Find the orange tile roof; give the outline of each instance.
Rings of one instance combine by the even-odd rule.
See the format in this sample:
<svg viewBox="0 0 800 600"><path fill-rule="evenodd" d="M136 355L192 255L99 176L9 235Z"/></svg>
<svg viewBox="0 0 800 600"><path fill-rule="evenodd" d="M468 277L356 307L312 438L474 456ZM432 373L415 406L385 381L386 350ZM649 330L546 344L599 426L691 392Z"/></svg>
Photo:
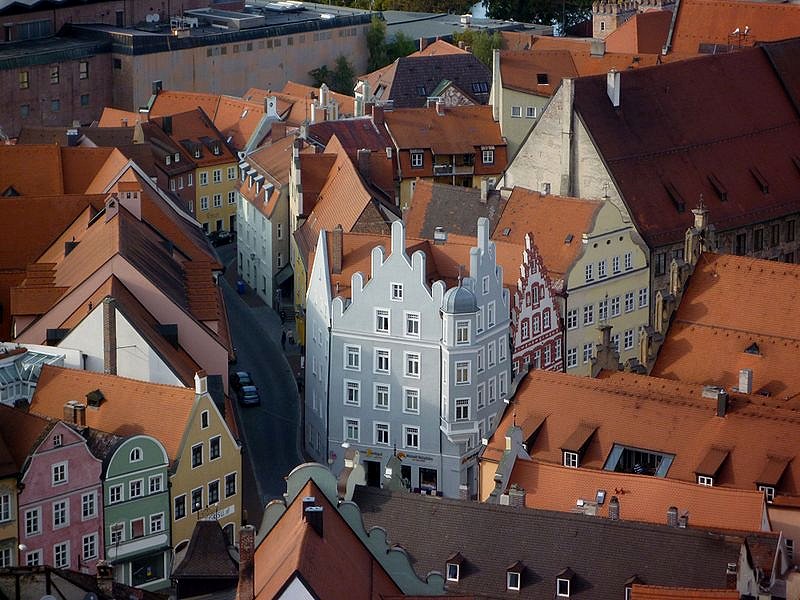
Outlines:
<svg viewBox="0 0 800 600"><path fill-rule="evenodd" d="M212 117L213 123L228 143L239 149L243 149L259 127L265 114L263 103L245 101L240 98L222 95L219 100L216 110Z"/></svg>
<svg viewBox="0 0 800 600"><path fill-rule="evenodd" d="M50 430L53 424L51 420L10 407L4 404L0 404L0 438L4 443L17 470L19 472L25 464L30 454ZM57 418L63 416L63 412Z"/></svg>
<svg viewBox="0 0 800 600"><path fill-rule="evenodd" d="M517 423L523 423L523 439L533 434L525 424L533 415L545 416L544 423L533 440L529 440L528 449L534 459L556 464L562 461L562 446L581 423L593 423L597 427L581 459L581 467L602 470L614 444L676 455L666 475L672 479L694 482L700 465L709 454L717 449L724 449L729 453L716 476L714 485L753 491L772 460L789 461L779 482L760 482L777 486L778 494L800 495L800 460L793 460L800 452L794 442L800 430L800 414L796 411L763 403L761 397L730 394L726 417L716 416L716 401L702 397L702 386L619 372L602 372L600 380L538 370L534 370L522 381L512 404L513 409L508 409L484 453L484 459L498 460L505 447L505 434L515 418Z"/></svg>
<svg viewBox="0 0 800 600"><path fill-rule="evenodd" d="M202 144L200 159L192 154L190 159L199 167L203 167L235 162L239 162L226 143L225 138L214 125L208 114L200 108L171 115L172 123L172 133L168 134L175 144L179 144L181 148L186 149L184 142L188 141ZM220 153L215 156L204 142L219 142ZM163 117L152 119L163 129Z"/></svg>
<svg viewBox="0 0 800 600"><path fill-rule="evenodd" d="M195 401L195 391L190 388L151 383L117 376L45 365L42 369L30 407L30 412L53 418L62 418L64 404L71 400L85 401L86 394L99 389L105 397L99 407L86 409L86 425L91 428L121 436L129 436L143 433L155 437L163 444L171 460L177 460L181 441L189 421Z"/></svg>
<svg viewBox="0 0 800 600"><path fill-rule="evenodd" d="M308 481L254 552L254 588L256 600L265 600L278 597L287 584L298 574L318 598L340 598L344 589L349 600L374 600L402 592L389 575L339 513L336 507L331 504L313 481ZM323 537L316 533L303 516L303 497L314 497L316 505L323 508Z"/></svg>
<svg viewBox="0 0 800 600"><path fill-rule="evenodd" d="M318 99L320 92L318 88L290 81L283 86L282 94L295 97L297 99L287 120L292 121L293 117L300 117L300 115L295 115L295 107L305 111L306 105L309 106L307 115L310 114L310 104L312 100L312 96ZM339 106L339 117L353 116L354 112L354 97L329 90L330 97L335 99Z"/></svg>
<svg viewBox="0 0 800 600"><path fill-rule="evenodd" d="M61 147L54 145L16 145L12 146L0 145L0 195L11 187L19 194L25 196L41 196L67 194L81 194L86 192L95 174L102 166L114 149L107 148Z"/></svg>
<svg viewBox="0 0 800 600"><path fill-rule="evenodd" d="M740 0L682 0L676 7L677 12L672 41L671 51L678 53L697 53L701 44L716 44L724 46L752 45L757 42L776 41L800 36L800 5L790 3L768 2L748 2ZM730 35L737 29L744 33L745 26L749 28L749 35L741 38Z"/></svg>
<svg viewBox="0 0 800 600"><path fill-rule="evenodd" d="M300 154L300 160L302 179L304 211L306 215L310 214L314 207L331 171L338 157L334 154L326 154Z"/></svg>
<svg viewBox="0 0 800 600"><path fill-rule="evenodd" d="M110 107L105 107L98 123L98 127L119 127L124 125L128 126L132 126L138 121L140 122L147 119L147 115L142 115L136 112L127 111Z"/></svg>
<svg viewBox="0 0 800 600"><path fill-rule="evenodd" d="M297 137L290 135L274 141L269 145L264 146L247 155L245 159L251 166L258 168L267 173L280 185L285 185L289 183L290 170L293 144ZM304 152L313 151L308 145L304 148Z"/></svg>
<svg viewBox="0 0 800 600"><path fill-rule="evenodd" d="M751 369L753 373L753 393L768 393L771 402L800 409L800 375L796 367L796 358L800 350L800 324L785 311L775 310L775 306L793 306L800 295L800 265L743 257L705 253L698 262L661 348L652 372L655 376L689 382L736 388L740 369ZM697 351L714 355L714 361L696 360ZM731 298L747 298L747 303L731 302ZM758 346L750 352L745 351L753 344Z"/></svg>
<svg viewBox="0 0 800 600"><path fill-rule="evenodd" d="M606 51L635 54L643 53L650 54L660 54L665 43L670 27L673 14L671 10L652 10L642 13L637 13L608 35L605 39Z"/></svg>
<svg viewBox="0 0 800 600"><path fill-rule="evenodd" d="M594 502L597 490L607 490L605 502L597 508L597 517L608 517L608 502L614 495L619 499L621 519L665 525L667 509L673 506L679 509L679 514L689 511L689 526L720 530L763 531L768 524L763 493L756 490L738 490L720 487L710 487L664 478L588 469L576 469L535 461L517 460L507 483L518 485L525 493L525 507L564 512L575 512L578 499Z"/></svg>
<svg viewBox="0 0 800 600"><path fill-rule="evenodd" d="M423 56L441 55L464 54L469 52L443 40L438 39L421 50L413 53L409 55L410 57Z"/></svg>
<svg viewBox="0 0 800 600"><path fill-rule="evenodd" d="M566 274L582 251L582 235L591 231L594 225L594 221L602 205L597 201L548 195L544 196L536 192L519 187L515 187L496 226L492 236L493 240L513 243L521 250L524 246L526 233L532 233L534 241L551 276L557 278ZM508 234L503 233L508 229Z"/></svg>
<svg viewBox="0 0 800 600"><path fill-rule="evenodd" d="M384 117L388 129L399 149L404 150L415 148L430 149L436 154L460 154L473 153L476 147L484 145L505 146L505 141L500 132L499 124L492 118L492 106L469 106L447 107L442 115L437 114L437 108L399 109L387 112Z"/></svg>
<svg viewBox="0 0 800 600"><path fill-rule="evenodd" d="M536 52L528 51L502 51L500 57L500 68L503 87L544 96L551 96L563 78L574 77L578 75L572 56L568 50L545 50ZM539 84L537 79L540 74L547 76L547 83Z"/></svg>
<svg viewBox="0 0 800 600"><path fill-rule="evenodd" d="M181 113L194 111L198 108L202 108L207 115L213 116L216 111L220 96L216 94L197 92L187 92L166 90L158 93L152 106L149 114L150 118L175 115Z"/></svg>
<svg viewBox="0 0 800 600"><path fill-rule="evenodd" d="M673 588L658 586L653 586L638 584L633 584L632 590L631 600L737 600L741 597L736 589L724 589Z"/></svg>

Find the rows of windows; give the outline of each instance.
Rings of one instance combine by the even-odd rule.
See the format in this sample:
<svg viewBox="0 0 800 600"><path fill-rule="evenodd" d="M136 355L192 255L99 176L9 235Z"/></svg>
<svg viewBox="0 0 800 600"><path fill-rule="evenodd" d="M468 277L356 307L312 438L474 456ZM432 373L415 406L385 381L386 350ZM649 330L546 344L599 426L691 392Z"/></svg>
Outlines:
<svg viewBox="0 0 800 600"><path fill-rule="evenodd" d="M559 339L542 345L536 348L533 352L526 355L524 359L526 366L538 369L545 369L557 363L561 360L561 344ZM515 363L515 369L518 369L518 365Z"/></svg>
<svg viewBox="0 0 800 600"><path fill-rule="evenodd" d="M206 493L205 497L206 501L206 506L212 506L218 503L220 499L220 480L216 479L209 482L205 487ZM199 487L192 490L189 496L190 500L190 509L193 514L199 511L203 508L204 487ZM226 475L224 479L224 498L226 499L236 494L237 490L237 476L235 472ZM187 495L183 494L174 498L174 519L178 520L186 517L186 509Z"/></svg>
<svg viewBox="0 0 800 600"><path fill-rule="evenodd" d="M617 275L625 271L631 271L633 268L633 261L632 252L625 252L621 259L620 255L612 257L610 261L604 258L596 263L587 263L584 268L585 270L585 282L592 282L598 279L602 279L606 278L610 275Z"/></svg>
<svg viewBox="0 0 800 600"><path fill-rule="evenodd" d="M626 329L622 335L622 348L619 347L620 339L620 334L613 335L611 339L612 343L618 350L623 350L627 351L631 350L635 347L636 339L636 331L633 329ZM578 347L567 348L566 365L567 369L578 366ZM582 363L587 364L591 361L594 351L594 342L585 342L582 347Z"/></svg>
<svg viewBox="0 0 800 600"><path fill-rule="evenodd" d="M522 341L528 340L533 336L539 335L540 333L549 331L552 327L552 312L550 308L545 308L539 313L535 314L531 317L525 317L520 320L520 332Z"/></svg>
<svg viewBox="0 0 800 600"><path fill-rule="evenodd" d="M646 308L649 303L649 288L644 287L636 291L629 291L621 296L616 296L602 300L596 304L586 304L581 309L575 308L567 310L566 319L567 330L577 329L581 326L591 326L598 322L603 322L621 315L623 308L625 313L633 312L638 308Z"/></svg>
<svg viewBox="0 0 800 600"><path fill-rule="evenodd" d="M420 449L420 426L402 425L402 447L405 449ZM349 418L344 418L343 429L344 441L361 443L361 420L358 418ZM390 423L376 422L373 425L373 438L372 443L378 445L390 445L391 436L390 431Z"/></svg>
<svg viewBox="0 0 800 600"><path fill-rule="evenodd" d="M61 83L61 69L60 65L51 65L49 68L49 80L50 84L55 85ZM18 88L24 90L30 88L30 71L26 70L20 70L18 73ZM89 78L89 65L88 61L79 61L79 65L78 76L81 81Z"/></svg>
<svg viewBox="0 0 800 600"><path fill-rule="evenodd" d="M158 474L147 477L147 486L145 489L145 477L129 481L126 489L125 484L117 484L109 486L109 503L114 504L133 499L143 497L147 495L161 493L166 489L164 485L163 474Z"/></svg>
<svg viewBox="0 0 800 600"><path fill-rule="evenodd" d="M109 530L109 540L110 544L115 545L130 540L134 540L149 535L159 533L165 530L165 514L161 512L144 517L143 516L129 521L127 525L122 522L117 522L110 525Z"/></svg>
<svg viewBox="0 0 800 600"><path fill-rule="evenodd" d="M524 113L525 117L531 119L535 119L538 114L538 108L534 106L526 106ZM511 118L522 118L523 114L523 106L511 106Z"/></svg>

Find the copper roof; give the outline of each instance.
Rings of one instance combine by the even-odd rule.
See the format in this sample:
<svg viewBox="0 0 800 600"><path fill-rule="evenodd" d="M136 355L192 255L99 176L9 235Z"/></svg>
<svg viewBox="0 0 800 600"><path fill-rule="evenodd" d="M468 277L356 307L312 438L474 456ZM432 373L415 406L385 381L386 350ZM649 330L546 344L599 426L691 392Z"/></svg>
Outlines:
<svg viewBox="0 0 800 600"><path fill-rule="evenodd" d="M99 407L87 407L85 411L86 425L91 428L121 436L127 436L144 433L158 439L164 446L171 461L177 460L180 449L180 444L189 421L195 400L195 391L191 388L163 385L116 376L46 365L42 368L30 408L33 413L57 419L63 417L65 402L72 400L85 401L87 393L97 390L102 391L103 399Z"/></svg>
<svg viewBox="0 0 800 600"><path fill-rule="evenodd" d="M770 402L800 409L800 375L796 367L796 358L800 349L800 324L785 311L775 310L775 306L793 306L800 293L800 265L796 265L752 258L705 253L701 257L689 281L680 305L673 319L652 371L655 376L689 382L722 386L729 389L738 386L740 369L752 370L752 391L770 396ZM696 360L696 353L688 350L712 353L714 361ZM746 302L734 301L746 298Z"/></svg>

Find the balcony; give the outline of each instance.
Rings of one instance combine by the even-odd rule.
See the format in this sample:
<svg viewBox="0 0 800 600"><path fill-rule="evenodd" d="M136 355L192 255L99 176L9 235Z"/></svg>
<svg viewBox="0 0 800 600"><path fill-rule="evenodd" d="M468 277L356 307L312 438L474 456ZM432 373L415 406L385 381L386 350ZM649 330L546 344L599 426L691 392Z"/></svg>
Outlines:
<svg viewBox="0 0 800 600"><path fill-rule="evenodd" d="M464 443L470 436L478 433L477 422L472 420L468 421L449 421L440 417L440 430L454 443Z"/></svg>
<svg viewBox="0 0 800 600"><path fill-rule="evenodd" d="M470 165L439 164L435 164L433 168L434 176L438 177L441 176L470 175L474 173L474 166Z"/></svg>

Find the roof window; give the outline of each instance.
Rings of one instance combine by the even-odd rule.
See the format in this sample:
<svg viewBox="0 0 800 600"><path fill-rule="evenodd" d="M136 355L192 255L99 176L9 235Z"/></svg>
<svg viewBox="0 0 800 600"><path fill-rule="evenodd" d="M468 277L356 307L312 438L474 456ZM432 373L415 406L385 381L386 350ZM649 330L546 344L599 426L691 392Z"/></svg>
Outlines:
<svg viewBox="0 0 800 600"><path fill-rule="evenodd" d="M727 201L727 190L717 176L712 173L708 175L708 180L718 197L722 201Z"/></svg>
<svg viewBox="0 0 800 600"><path fill-rule="evenodd" d="M603 469L609 471L647 475L659 477L665 477L674 459L674 455L666 453L626 446L615 443L610 452Z"/></svg>
<svg viewBox="0 0 800 600"><path fill-rule="evenodd" d="M557 575L556 584L556 596L560 598L569 598L571 595L571 582L574 576L574 574L569 567L567 568Z"/></svg>
<svg viewBox="0 0 800 600"><path fill-rule="evenodd" d="M537 73L537 85L545 85L549 84L549 77L547 73Z"/></svg>
<svg viewBox="0 0 800 600"><path fill-rule="evenodd" d="M752 175L759 187L761 191L765 195L769 193L769 184L764 176L757 167L753 166L750 170L751 175Z"/></svg>
<svg viewBox="0 0 800 600"><path fill-rule="evenodd" d="M461 574L461 567L464 562L464 557L458 552L449 557L446 562L446 577L447 581L458 582Z"/></svg>
<svg viewBox="0 0 800 600"><path fill-rule="evenodd" d="M524 570L524 565L519 560L506 569L506 584L507 590L514 591L519 591L521 588L521 584L522 574Z"/></svg>

